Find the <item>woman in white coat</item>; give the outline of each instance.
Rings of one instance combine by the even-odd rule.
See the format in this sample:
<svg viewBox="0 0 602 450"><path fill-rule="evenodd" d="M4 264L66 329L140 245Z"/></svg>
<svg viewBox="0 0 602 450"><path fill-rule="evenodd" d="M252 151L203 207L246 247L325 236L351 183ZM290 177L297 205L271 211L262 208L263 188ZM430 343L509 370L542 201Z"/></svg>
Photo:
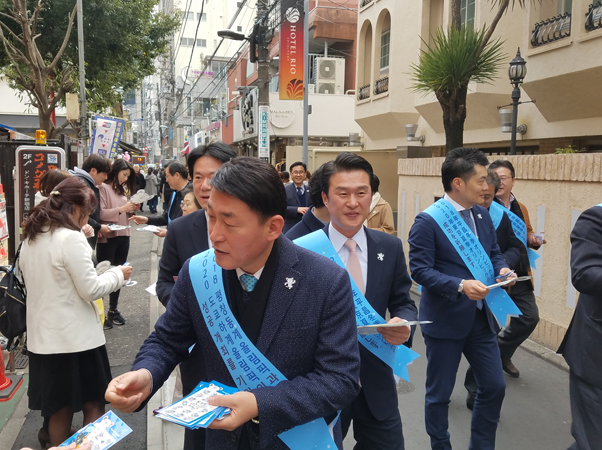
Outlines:
<svg viewBox="0 0 602 450"><path fill-rule="evenodd" d="M57 446L70 436L72 419L75 412L83 411L84 424L91 423L105 413L104 393L112 377L100 317L94 301L120 288L131 273L131 267L115 267L98 276L92 261L92 251L81 229L87 222L90 213L95 210L97 201L93 192L78 177L71 177L57 185L46 201L32 209L24 226L25 236L19 262L27 290L27 314L28 348L30 360L29 408L41 411L42 416L49 418L49 443Z"/></svg>

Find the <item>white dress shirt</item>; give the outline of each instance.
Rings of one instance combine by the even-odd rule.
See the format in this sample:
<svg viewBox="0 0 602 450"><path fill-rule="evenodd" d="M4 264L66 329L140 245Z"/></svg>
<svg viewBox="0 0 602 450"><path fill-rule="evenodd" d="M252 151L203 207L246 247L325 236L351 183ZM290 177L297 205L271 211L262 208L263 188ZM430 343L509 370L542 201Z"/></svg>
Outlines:
<svg viewBox="0 0 602 450"><path fill-rule="evenodd" d="M367 237L363 226L352 238L357 243L356 251L362 272L362 276L364 283L363 290L366 291L368 264L368 260ZM350 252L345 245L348 238L343 235L333 227L332 222L329 225L329 236L330 240L342 261L346 267Z"/></svg>
<svg viewBox="0 0 602 450"><path fill-rule="evenodd" d="M465 210L467 209L465 208L456 202L449 196L446 193L443 198L449 202L458 212ZM476 224L476 222L471 208L470 212L471 218L473 222L475 232L475 236L476 236L478 240L478 234Z"/></svg>
<svg viewBox="0 0 602 450"><path fill-rule="evenodd" d="M243 291L246 290L244 285L240 279L241 275L246 274L254 277L258 280L259 280L262 273L265 267L265 266L253 274L248 273L243 270L244 269L238 268L236 270L237 276L241 285L243 289Z"/></svg>
<svg viewBox="0 0 602 450"><path fill-rule="evenodd" d="M207 227L207 233L208 243L209 249L213 248L212 245L211 238L210 240L209 223L209 217L207 212L205 209L204 213L205 212Z"/></svg>

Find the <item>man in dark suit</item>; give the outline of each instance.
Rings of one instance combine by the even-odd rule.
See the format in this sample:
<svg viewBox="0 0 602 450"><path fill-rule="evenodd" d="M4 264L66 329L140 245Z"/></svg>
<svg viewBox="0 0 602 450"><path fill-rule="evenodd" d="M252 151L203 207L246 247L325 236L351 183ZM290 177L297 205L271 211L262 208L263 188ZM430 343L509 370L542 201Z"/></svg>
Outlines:
<svg viewBox="0 0 602 450"><path fill-rule="evenodd" d="M572 418L572 434L576 442L568 449L573 450L593 450L602 448L602 300L602 207L595 206L582 213L576 223L571 234L571 258L570 262L572 282L580 294L574 315L558 352L562 353L570 368L570 394Z"/></svg>
<svg viewBox="0 0 602 450"><path fill-rule="evenodd" d="M416 218L409 235L410 255L410 267L413 279L422 286L420 309L420 319L434 323L421 325L426 346L427 366L425 409L426 430L430 437L432 450L451 450L450 436L448 430L448 408L461 356L465 355L475 373L478 389L473 412L470 449L494 450L496 431L505 392L505 385L497 339L498 326L484 299L489 292L485 284L476 280L456 249L435 219L423 211ZM495 274L503 274L510 271L498 247L494 226L486 209L477 205L482 204L487 188L487 158L479 149L457 148L449 152L442 166L442 181L445 192L444 201L457 211L490 259Z"/></svg>
<svg viewBox="0 0 602 450"><path fill-rule="evenodd" d="M303 183L306 179L306 172L307 168L305 163L299 161L292 164L290 168L293 182L285 186L286 193L287 207L283 232L286 234L293 226L299 222L309 209L311 205L311 201L308 187Z"/></svg>
<svg viewBox="0 0 602 450"><path fill-rule="evenodd" d="M401 241L396 237L362 226L368 216L372 199L371 184L373 169L368 161L356 154L345 152L338 155L334 161L324 165L321 174L322 200L330 212L331 222L324 229L335 249L359 288L379 315L384 318L388 310L391 317L390 322L414 321L417 316L417 309L409 294L411 283L407 270ZM343 437L352 423L356 449L385 450L404 450L404 440L395 382L392 369L372 353L361 345L360 393L350 406L341 413ZM386 341L393 345L401 345L409 341L411 327L403 326L395 328L382 328L378 330Z"/></svg>
<svg viewBox="0 0 602 450"><path fill-rule="evenodd" d="M506 214L502 214L501 219L496 229L496 234L498 245L503 256L510 269L515 269L520 260L524 246L514 233L510 219ZM481 205L489 211L492 203L497 200L496 194L500 186L500 180L496 172L489 168L487 176L487 183L488 187L484 197L484 203ZM472 410L474 406L474 403L477 391L477 386L472 367L468 367L464 384L468 392L466 402L467 407Z"/></svg>
<svg viewBox="0 0 602 450"><path fill-rule="evenodd" d="M215 142L206 146L202 145L191 151L187 160L189 173L191 174L194 194L202 209L176 219L169 224L163 247L163 251L159 266L159 272L156 287L157 296L162 304L167 307L175 281L186 260L195 255L211 248L211 242L209 238L207 215L207 204L212 188L210 181L222 164L229 161L237 156L230 146L221 142ZM187 395L204 379L205 375L201 345L195 345L186 361L180 365L183 396ZM185 430L184 450L204 450L205 430L201 428L197 430Z"/></svg>
<svg viewBox="0 0 602 450"><path fill-rule="evenodd" d="M223 450L260 449L276 450L289 448L276 437L284 431L319 418L331 416L351 402L358 392L359 360L354 307L348 273L326 258L298 247L281 235L286 207L284 188L275 169L255 158L239 157L223 165L211 180L213 187L208 205L210 232L216 264L221 268L228 308L240 324L240 329L257 348L287 379L275 384L210 399L210 404L231 408L231 414L222 420L213 422L207 431L206 448ZM185 262L172 292L166 313L159 318L154 331L144 343L133 365L134 370L112 380L105 395L115 409L133 412L161 386L175 366L187 356L189 345L201 341L208 381L213 380L232 386L236 385L218 347L214 343L192 285L188 262Z"/></svg>
<svg viewBox="0 0 602 450"><path fill-rule="evenodd" d="M181 205L183 198L181 191L188 186L189 182L188 175L188 171L185 165L179 162L174 161L165 169L167 182L172 190L167 207L161 216L150 217L144 216L134 216L129 220L133 220L137 225L146 224L158 226L166 226L172 221L182 216L182 212Z"/></svg>
<svg viewBox="0 0 602 450"><path fill-rule="evenodd" d="M328 210L325 206L322 197L320 183L320 178L324 165L321 165L314 173L308 184L312 206L307 213L303 215L302 220L292 227L286 234L289 239L293 240L321 229L330 221L330 216ZM332 164L332 162L328 162L327 164Z"/></svg>

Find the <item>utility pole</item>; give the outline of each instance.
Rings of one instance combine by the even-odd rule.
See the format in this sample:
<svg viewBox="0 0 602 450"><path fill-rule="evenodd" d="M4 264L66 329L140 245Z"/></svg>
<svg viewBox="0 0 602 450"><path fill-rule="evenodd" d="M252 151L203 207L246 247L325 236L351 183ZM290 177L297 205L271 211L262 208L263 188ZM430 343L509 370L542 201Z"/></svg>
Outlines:
<svg viewBox="0 0 602 450"><path fill-rule="evenodd" d="M88 127L86 101L85 78L85 71L83 25L83 11L82 0L77 0L77 7L78 51L79 76L80 88L80 100L81 104L80 113L81 113L80 120L81 124L80 129L80 136L83 142L83 154L84 158L88 156Z"/></svg>
<svg viewBox="0 0 602 450"><path fill-rule="evenodd" d="M270 32L267 25L268 21L266 15L268 11L268 0L257 0L257 21L251 41L249 52L254 53L255 47L257 52L258 72L258 107L259 118L258 141L258 154L259 158L269 162L270 156L269 118L270 113L269 88L269 44L271 40L267 37ZM251 54L251 61L255 60L255 55Z"/></svg>

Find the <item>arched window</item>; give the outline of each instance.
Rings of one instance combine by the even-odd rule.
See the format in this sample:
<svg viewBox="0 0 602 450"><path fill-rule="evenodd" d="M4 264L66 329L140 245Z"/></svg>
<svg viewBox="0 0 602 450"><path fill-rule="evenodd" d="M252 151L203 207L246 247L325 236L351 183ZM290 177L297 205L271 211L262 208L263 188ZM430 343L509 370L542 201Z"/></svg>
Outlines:
<svg viewBox="0 0 602 450"><path fill-rule="evenodd" d="M372 52L372 36L373 34L372 25L368 19L363 24L360 33L360 38L358 56L358 88L371 83Z"/></svg>

